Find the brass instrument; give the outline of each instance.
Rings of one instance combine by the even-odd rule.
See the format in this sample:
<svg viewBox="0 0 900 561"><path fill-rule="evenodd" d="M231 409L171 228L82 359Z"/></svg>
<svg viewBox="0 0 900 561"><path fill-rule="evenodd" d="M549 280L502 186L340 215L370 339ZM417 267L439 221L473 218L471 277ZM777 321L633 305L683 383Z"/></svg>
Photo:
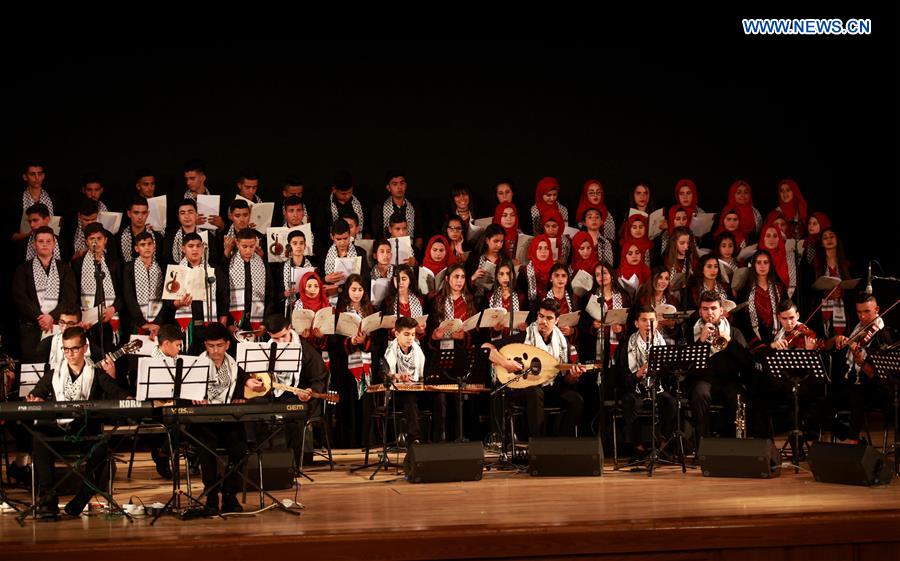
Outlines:
<svg viewBox="0 0 900 561"><path fill-rule="evenodd" d="M710 331L710 337L707 338L707 342L711 345L713 352L719 352L723 350L727 347L729 340L720 334L718 326L708 323L704 327Z"/></svg>
<svg viewBox="0 0 900 561"><path fill-rule="evenodd" d="M746 429L746 402L743 401L741 395L737 394L735 425L736 430L735 433L736 438L741 439L747 438Z"/></svg>

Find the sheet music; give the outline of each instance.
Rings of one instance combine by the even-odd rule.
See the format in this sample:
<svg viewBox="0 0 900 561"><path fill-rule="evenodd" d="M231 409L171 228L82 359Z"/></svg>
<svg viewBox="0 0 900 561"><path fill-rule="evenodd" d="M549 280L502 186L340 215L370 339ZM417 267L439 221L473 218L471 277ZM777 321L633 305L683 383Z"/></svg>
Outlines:
<svg viewBox="0 0 900 561"><path fill-rule="evenodd" d="M367 334L370 334L376 330L380 328L381 320L381 312L376 312L372 314L363 318L361 325L361 330Z"/></svg>
<svg viewBox="0 0 900 561"><path fill-rule="evenodd" d="M265 235L266 230L271 226L274 209L274 202L260 202L251 206L250 213L250 223L254 224L255 231Z"/></svg>
<svg viewBox="0 0 900 561"><path fill-rule="evenodd" d="M373 279L371 282L370 291L370 295L373 306L377 307L381 305L388 292L389 288L390 279Z"/></svg>
<svg viewBox="0 0 900 561"><path fill-rule="evenodd" d="M153 399L171 399L176 398L191 400L203 400L206 396L209 367L209 359L186 355L181 355L176 358L167 357L163 358L141 357L138 362L137 394L136 399L142 401ZM182 360L182 374L181 391L179 396L174 395L175 387L176 363L177 359Z"/></svg>
<svg viewBox="0 0 900 561"><path fill-rule="evenodd" d="M496 264L486 261L479 267L487 273L476 281L476 286L485 290L489 290L493 287Z"/></svg>
<svg viewBox="0 0 900 561"><path fill-rule="evenodd" d="M592 288L594 279L591 275L583 270L579 270L572 279L571 284L574 295L580 298Z"/></svg>
<svg viewBox="0 0 900 561"><path fill-rule="evenodd" d="M237 346L235 358L238 366L242 368L249 374L268 372L269 366L272 342L261 343L257 342L240 342ZM297 372L300 366L302 354L300 342L290 342L288 343L276 343L276 350L274 366L274 372Z"/></svg>
<svg viewBox="0 0 900 561"><path fill-rule="evenodd" d="M348 337L354 337L358 334L360 325L363 320L357 314L350 312L342 312L338 317L336 326L335 327L335 334Z"/></svg>
<svg viewBox="0 0 900 561"><path fill-rule="evenodd" d="M660 229L660 224L664 218L664 209L660 208L652 212L649 216L648 234L650 239L654 239L659 236L662 232Z"/></svg>
<svg viewBox="0 0 900 561"><path fill-rule="evenodd" d="M344 278L337 283L338 285L342 285L346 282L346 278L352 274L360 274L361 268L362 256L358 256L356 257L349 257L341 258L339 257L335 259L335 267L334 272L339 272L344 274Z"/></svg>
<svg viewBox="0 0 900 561"><path fill-rule="evenodd" d="M528 250L533 237L525 234L519 234L518 236L516 254L515 259L524 264L529 261L528 254Z"/></svg>
<svg viewBox="0 0 900 561"><path fill-rule="evenodd" d="M147 222L150 226L152 230L161 234L165 232L167 225L167 203L166 194L148 199L147 198L149 214Z"/></svg>
<svg viewBox="0 0 900 561"><path fill-rule="evenodd" d="M699 213L690 221L690 228L694 235L698 238L702 237L708 233L709 233L713 225L715 217L715 213Z"/></svg>
<svg viewBox="0 0 900 561"><path fill-rule="evenodd" d="M435 276L431 270L423 266L419 267L418 278L418 282L419 292L424 295L428 295L435 291Z"/></svg>
<svg viewBox="0 0 900 561"><path fill-rule="evenodd" d="M389 238L388 240L390 243L392 251L397 251L399 255L399 263L403 264L406 263L409 258L413 256L410 236L403 236L396 238Z"/></svg>
<svg viewBox="0 0 900 561"><path fill-rule="evenodd" d="M557 327L561 328L568 327L576 327L580 319L581 312L579 311L572 312L563 314L558 317Z"/></svg>
<svg viewBox="0 0 900 561"><path fill-rule="evenodd" d="M199 229L215 230L217 227L211 223L208 219L210 217L219 215L220 201L220 195L210 195L197 195L197 213L207 218L206 221L198 226Z"/></svg>
<svg viewBox="0 0 900 561"><path fill-rule="evenodd" d="M334 335L335 323L334 308L327 306L317 311L313 319L312 328L317 329L324 335Z"/></svg>
<svg viewBox="0 0 900 561"><path fill-rule="evenodd" d="M108 231L114 235L118 233L120 229L123 213L119 212L100 211L97 216L97 221Z"/></svg>

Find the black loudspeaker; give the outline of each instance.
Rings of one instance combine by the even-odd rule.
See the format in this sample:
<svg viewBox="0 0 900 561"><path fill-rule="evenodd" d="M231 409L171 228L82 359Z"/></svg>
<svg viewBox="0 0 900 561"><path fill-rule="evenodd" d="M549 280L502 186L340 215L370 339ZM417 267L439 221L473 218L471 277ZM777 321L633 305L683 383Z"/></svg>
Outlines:
<svg viewBox="0 0 900 561"><path fill-rule="evenodd" d="M770 478L779 476L781 472L781 460L780 453L771 440L767 439L706 438L702 438L699 446L698 455L703 476L712 477Z"/></svg>
<svg viewBox="0 0 900 561"><path fill-rule="evenodd" d="M262 471L263 487L266 491L290 489L293 487L294 477L293 451L289 449L273 449L262 451ZM245 469L248 479L257 485L260 485L258 454L252 454L248 456Z"/></svg>
<svg viewBox="0 0 900 561"><path fill-rule="evenodd" d="M409 482L416 483L451 482L458 481L474 481L481 480L484 466L484 450L481 442L463 442L459 443L443 443L427 444L415 443L411 445L405 459L405 469Z"/></svg>
<svg viewBox="0 0 900 561"><path fill-rule="evenodd" d="M816 481L834 483L869 486L890 483L892 479L892 463L886 460L882 453L869 446L820 442L816 442L812 446L809 456L810 467Z"/></svg>
<svg viewBox="0 0 900 561"><path fill-rule="evenodd" d="M529 460L528 473L533 476L598 476L602 475L603 459L602 444L599 438L575 438L560 437L556 438L531 438L529 442Z"/></svg>

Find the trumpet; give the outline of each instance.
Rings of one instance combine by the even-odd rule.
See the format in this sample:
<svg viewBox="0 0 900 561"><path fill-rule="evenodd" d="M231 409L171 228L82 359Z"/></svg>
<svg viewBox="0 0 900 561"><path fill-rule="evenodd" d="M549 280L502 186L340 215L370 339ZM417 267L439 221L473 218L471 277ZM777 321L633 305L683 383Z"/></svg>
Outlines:
<svg viewBox="0 0 900 561"><path fill-rule="evenodd" d="M718 352L723 350L727 347L729 340L720 334L718 326L708 323L704 327L709 331L709 335L707 341L711 346L713 352Z"/></svg>
<svg viewBox="0 0 900 561"><path fill-rule="evenodd" d="M735 436L739 439L743 439L747 438L746 417L746 403L742 398L741 394L737 394L735 424L736 432Z"/></svg>

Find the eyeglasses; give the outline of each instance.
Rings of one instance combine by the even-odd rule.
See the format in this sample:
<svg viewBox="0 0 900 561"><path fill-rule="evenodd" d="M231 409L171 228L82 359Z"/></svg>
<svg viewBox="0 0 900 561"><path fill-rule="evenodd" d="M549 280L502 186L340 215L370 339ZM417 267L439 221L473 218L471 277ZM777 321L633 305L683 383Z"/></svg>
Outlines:
<svg viewBox="0 0 900 561"><path fill-rule="evenodd" d="M69 347L63 346L62 349L64 354L75 354L78 350L82 349L85 345L79 345L81 346Z"/></svg>
<svg viewBox="0 0 900 561"><path fill-rule="evenodd" d="M462 227L450 226L448 226L447 229L450 230L454 231L458 231L462 230Z"/></svg>
<svg viewBox="0 0 900 561"><path fill-rule="evenodd" d="M57 323L59 323L59 325L64 327L66 326L70 327L79 325L79 321L67 321L61 320Z"/></svg>

